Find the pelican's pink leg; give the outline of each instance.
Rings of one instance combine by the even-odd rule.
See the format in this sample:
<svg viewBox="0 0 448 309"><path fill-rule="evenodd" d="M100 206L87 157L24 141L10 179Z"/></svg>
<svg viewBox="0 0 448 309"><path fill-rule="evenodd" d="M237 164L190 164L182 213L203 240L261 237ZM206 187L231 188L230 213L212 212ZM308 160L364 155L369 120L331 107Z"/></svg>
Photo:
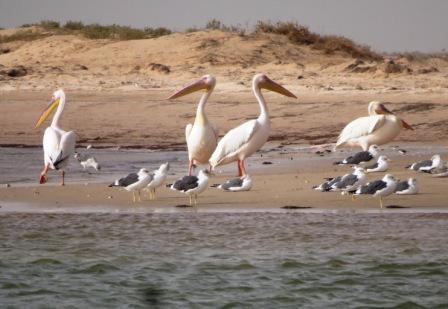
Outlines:
<svg viewBox="0 0 448 309"><path fill-rule="evenodd" d="M245 176L246 174L245 163L244 159L242 160L241 161L241 166L242 172L240 176Z"/></svg>
<svg viewBox="0 0 448 309"><path fill-rule="evenodd" d="M46 183L47 179L46 180L46 175L48 171L49 167L49 164L46 164L44 167L43 171L41 172L40 177L39 183L42 184Z"/></svg>
<svg viewBox="0 0 448 309"><path fill-rule="evenodd" d="M190 160L189 163L189 176L193 175L192 174L193 160Z"/></svg>
<svg viewBox="0 0 448 309"><path fill-rule="evenodd" d="M241 177L242 175L242 164L241 166L242 161L240 160L237 161L238 167L238 176Z"/></svg>

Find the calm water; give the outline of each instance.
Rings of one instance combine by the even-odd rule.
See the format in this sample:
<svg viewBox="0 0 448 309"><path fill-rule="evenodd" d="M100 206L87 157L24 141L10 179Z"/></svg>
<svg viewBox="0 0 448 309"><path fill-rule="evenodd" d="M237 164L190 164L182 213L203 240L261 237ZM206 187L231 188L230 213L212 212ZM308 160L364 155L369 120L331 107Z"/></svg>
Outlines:
<svg viewBox="0 0 448 309"><path fill-rule="evenodd" d="M0 214L0 307L35 308L63 308L106 307L143 308L153 307L230 308L271 308L324 307L347 308L354 307L377 308L391 307L396 308L448 308L448 214L302 214L295 213L275 214L271 213L225 214L176 213L167 214Z"/></svg>

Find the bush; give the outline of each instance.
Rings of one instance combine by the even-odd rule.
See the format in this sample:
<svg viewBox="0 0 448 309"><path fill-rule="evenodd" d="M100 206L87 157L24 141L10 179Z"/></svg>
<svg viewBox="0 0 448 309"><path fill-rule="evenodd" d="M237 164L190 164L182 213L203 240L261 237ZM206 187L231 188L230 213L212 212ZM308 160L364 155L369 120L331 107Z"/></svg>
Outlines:
<svg viewBox="0 0 448 309"><path fill-rule="evenodd" d="M93 39L110 39L129 40L144 39L146 36L144 31L139 29L132 28L127 26L120 26L115 24L107 26L103 26L98 24L91 24L85 26L82 30L83 35L88 38Z"/></svg>
<svg viewBox="0 0 448 309"><path fill-rule="evenodd" d="M163 27L151 28L153 27L145 27L144 30L145 34L153 38L159 37L172 34L172 32L170 29Z"/></svg>
<svg viewBox="0 0 448 309"><path fill-rule="evenodd" d="M287 36L290 41L296 44L303 45L311 45L315 49L324 51L327 54L331 54L338 51L346 53L356 58L372 60L381 60L382 56L374 52L367 46L359 45L346 37L333 35L325 35L325 36L312 32L306 27L294 22L278 22L274 24L270 22L265 22L259 21L255 28L255 32L260 33L273 33Z"/></svg>
<svg viewBox="0 0 448 309"><path fill-rule="evenodd" d="M29 30L20 30L11 35L0 35L0 43L5 43L15 41L30 41L39 39L43 37L48 36L47 35Z"/></svg>
<svg viewBox="0 0 448 309"><path fill-rule="evenodd" d="M44 20L40 22L39 25L40 26L45 29L55 29L60 28L60 23L56 21L48 20Z"/></svg>
<svg viewBox="0 0 448 309"><path fill-rule="evenodd" d="M84 28L84 24L80 21L67 21L63 27L64 29L69 30L82 30Z"/></svg>

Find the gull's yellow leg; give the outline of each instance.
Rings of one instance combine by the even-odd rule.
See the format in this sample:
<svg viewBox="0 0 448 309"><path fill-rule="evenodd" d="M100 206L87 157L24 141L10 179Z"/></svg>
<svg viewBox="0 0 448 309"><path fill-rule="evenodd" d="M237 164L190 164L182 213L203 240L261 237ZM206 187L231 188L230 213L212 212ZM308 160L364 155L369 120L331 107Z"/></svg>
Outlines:
<svg viewBox="0 0 448 309"><path fill-rule="evenodd" d="M138 195L138 201L141 202L141 199L140 190L137 191Z"/></svg>
<svg viewBox="0 0 448 309"><path fill-rule="evenodd" d="M137 202L136 201L135 193L136 192L132 191L133 197L133 203Z"/></svg>
<svg viewBox="0 0 448 309"><path fill-rule="evenodd" d="M380 207L383 208L383 205L382 198L380 195Z"/></svg>
<svg viewBox="0 0 448 309"><path fill-rule="evenodd" d="M193 196L189 195L189 201L190 207L192 204L192 197Z"/></svg>

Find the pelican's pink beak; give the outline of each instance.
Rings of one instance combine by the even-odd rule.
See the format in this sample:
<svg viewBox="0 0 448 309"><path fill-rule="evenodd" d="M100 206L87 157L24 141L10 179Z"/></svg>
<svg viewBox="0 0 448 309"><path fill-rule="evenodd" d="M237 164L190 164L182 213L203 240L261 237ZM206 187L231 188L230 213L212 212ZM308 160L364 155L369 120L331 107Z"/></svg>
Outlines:
<svg viewBox="0 0 448 309"><path fill-rule="evenodd" d="M167 98L170 99L175 99L192 93L197 91L204 90L208 90L210 89L210 85L211 84L207 83L207 79L208 78L204 77L200 79L189 84L188 84Z"/></svg>
<svg viewBox="0 0 448 309"><path fill-rule="evenodd" d="M384 104L380 104L379 106L380 108L380 112L378 113L385 114L389 114L394 115L394 113L390 111L390 110L386 108ZM402 124L402 126L406 129L410 130L414 130L414 128L412 126L402 119L401 118Z"/></svg>
<svg viewBox="0 0 448 309"><path fill-rule="evenodd" d="M60 103L60 99L58 98L53 98L46 107L37 121L35 125L35 129L37 128L49 117L59 104Z"/></svg>
<svg viewBox="0 0 448 309"><path fill-rule="evenodd" d="M294 94L282 86L272 80L266 76L264 76L262 81L259 83L259 87L261 88L275 92L276 92L285 96L290 97L297 98Z"/></svg>

